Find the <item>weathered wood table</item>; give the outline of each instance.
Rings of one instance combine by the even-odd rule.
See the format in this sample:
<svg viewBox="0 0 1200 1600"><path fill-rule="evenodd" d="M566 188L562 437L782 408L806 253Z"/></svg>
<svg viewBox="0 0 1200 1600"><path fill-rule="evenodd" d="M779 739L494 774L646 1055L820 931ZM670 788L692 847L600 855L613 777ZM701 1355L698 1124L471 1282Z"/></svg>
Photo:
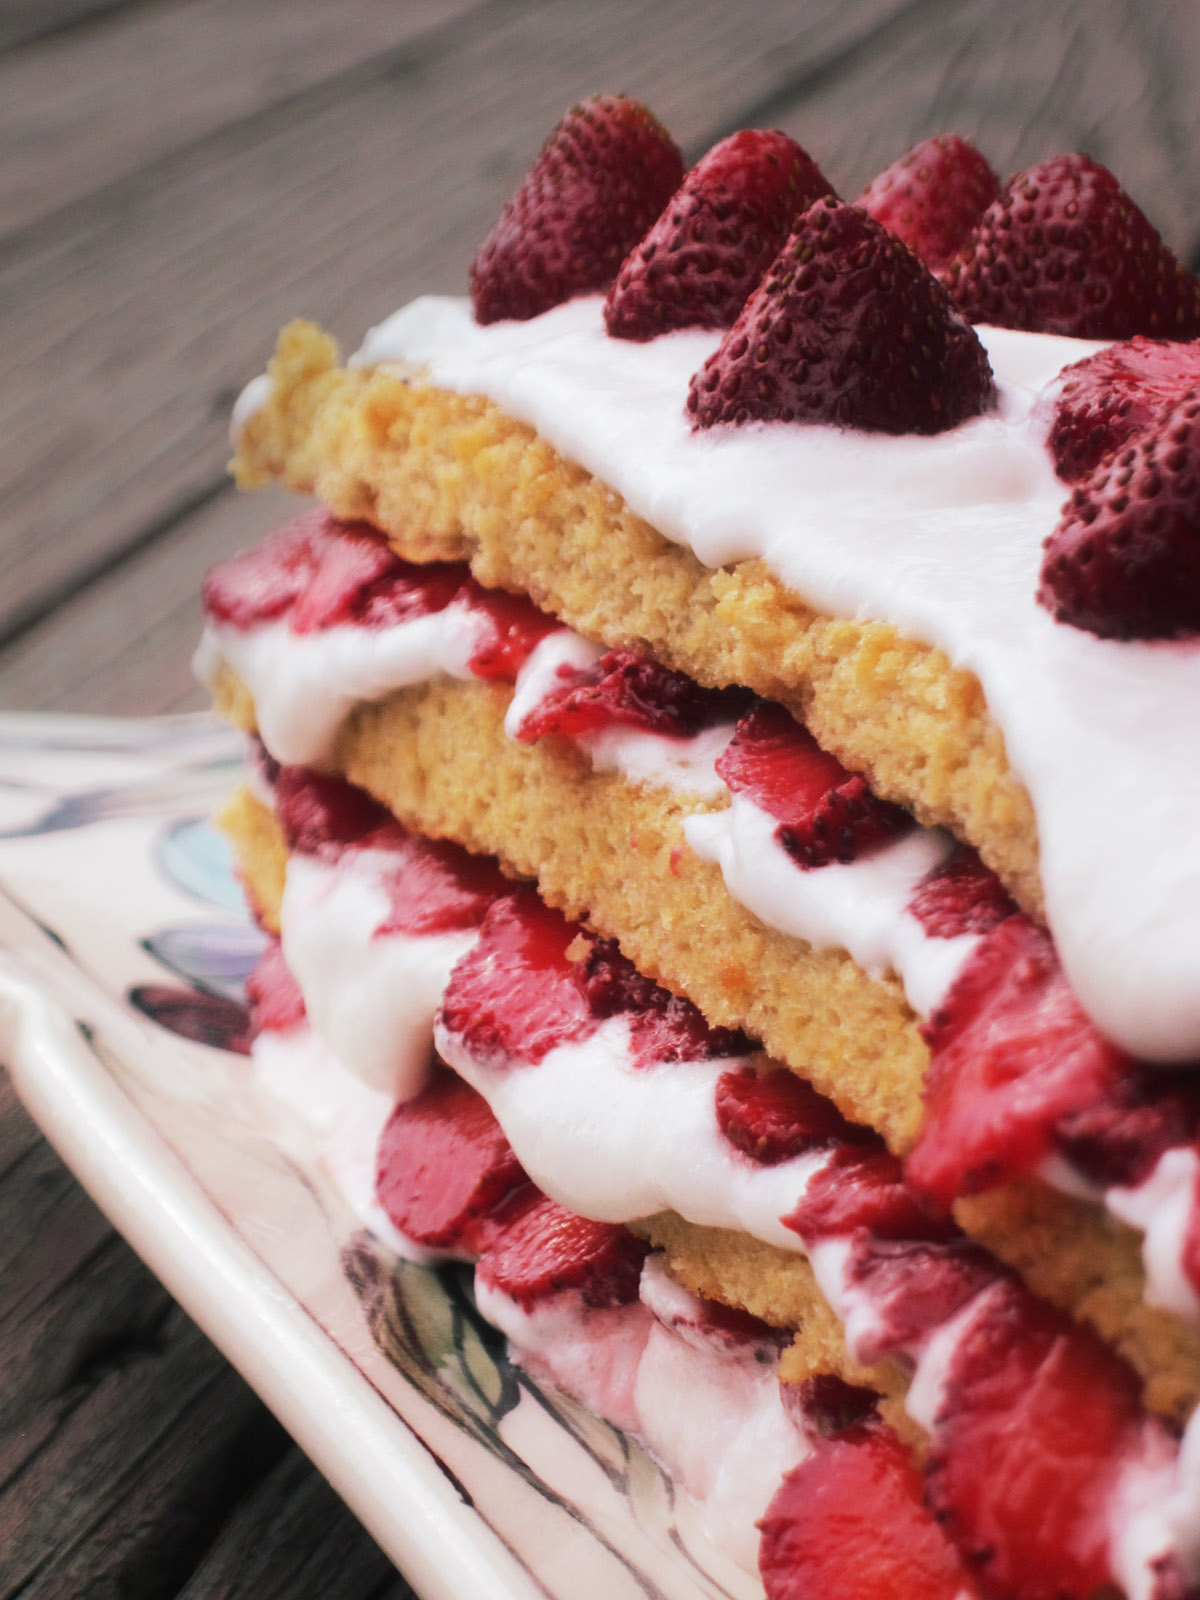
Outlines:
<svg viewBox="0 0 1200 1600"><path fill-rule="evenodd" d="M0 0L0 703L9 708L151 714L201 704L188 670L202 570L283 518L285 497L238 498L224 475L228 406L290 315L312 314L352 344L370 323L421 290L460 291L472 251L548 129L572 100L606 87L647 99L691 156L737 126L780 126L802 141L846 196L918 138L947 127L971 135L1001 172L1064 149L1084 148L1109 165L1191 266L1200 248L1200 8L1191 0L752 0L605 0L253 0ZM0 1076L0 1600L60 1597L401 1596L410 1591L241 1382L108 1227L37 1134Z"/></svg>

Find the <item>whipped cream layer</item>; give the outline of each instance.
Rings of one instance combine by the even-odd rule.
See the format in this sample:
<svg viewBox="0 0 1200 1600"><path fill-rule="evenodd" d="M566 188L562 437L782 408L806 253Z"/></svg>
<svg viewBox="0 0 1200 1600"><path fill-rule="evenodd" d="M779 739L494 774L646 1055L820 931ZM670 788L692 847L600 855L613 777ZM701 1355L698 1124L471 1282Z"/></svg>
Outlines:
<svg viewBox="0 0 1200 1600"><path fill-rule="evenodd" d="M997 376L999 410L935 438L894 438L827 427L764 424L692 434L683 412L688 383L720 336L683 331L643 344L606 337L599 298L586 296L528 322L476 326L466 301L422 298L372 331L354 362L360 365L396 364L446 389L485 395L622 495L629 507L711 567L758 556L810 605L827 614L889 621L977 676L1036 812L1048 919L1070 979L1085 1008L1111 1038L1144 1059L1181 1061L1200 1056L1200 841L1192 809L1200 784L1200 643L1109 642L1055 621L1035 601L1042 547L1067 496L1044 447L1050 412L1046 392L1063 366L1100 348L1088 342L983 328L979 330Z"/></svg>

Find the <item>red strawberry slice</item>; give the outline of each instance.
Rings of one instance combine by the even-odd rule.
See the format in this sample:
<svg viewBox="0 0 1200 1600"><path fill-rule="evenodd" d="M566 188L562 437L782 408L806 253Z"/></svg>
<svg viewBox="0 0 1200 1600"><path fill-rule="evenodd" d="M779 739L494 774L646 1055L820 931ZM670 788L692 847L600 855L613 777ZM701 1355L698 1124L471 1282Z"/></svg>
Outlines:
<svg viewBox="0 0 1200 1600"><path fill-rule="evenodd" d="M1200 284L1179 262L1109 171L1082 154L1066 154L1029 168L1011 179L946 272L945 281L958 307L974 322L1087 338L1127 339L1139 334L1184 341L1200 335Z"/></svg>
<svg viewBox="0 0 1200 1600"><path fill-rule="evenodd" d="M275 771L273 794L276 814L290 853L309 854L338 854L342 848L373 831L395 825L389 813L365 792L341 779L323 775L301 766L279 766Z"/></svg>
<svg viewBox="0 0 1200 1600"><path fill-rule="evenodd" d="M388 1217L405 1236L432 1248L476 1255L489 1246L495 1234L537 1196L485 1100L454 1074L442 1069L417 1098L397 1105L382 1133L376 1160L376 1194Z"/></svg>
<svg viewBox="0 0 1200 1600"><path fill-rule="evenodd" d="M588 100L568 112L551 134L532 167L481 246L470 269L469 284L474 315L481 325L507 318L527 320L579 294L607 288L623 260L653 222L683 178L682 158L666 131L642 104L609 94Z"/></svg>
<svg viewBox="0 0 1200 1600"><path fill-rule="evenodd" d="M695 1061L749 1054L753 1048L746 1036L738 1031L710 1026L691 1001L671 993L642 975L610 940L594 940L576 972L592 1016L598 1019L624 1013L630 1019L634 1065L642 1068L679 1061Z"/></svg>
<svg viewBox="0 0 1200 1600"><path fill-rule="evenodd" d="M263 1032L286 1032L305 1021L306 1009L302 994L286 962L279 940L271 937L246 981L246 993L250 1008L251 1033L254 1037Z"/></svg>
<svg viewBox="0 0 1200 1600"><path fill-rule="evenodd" d="M1059 477L1071 483L1088 476L1103 459L1113 456L1127 441L1133 440L1169 405L1200 383L1200 343L1187 344L1139 337L1107 348L1065 369L1048 440Z"/></svg>
<svg viewBox="0 0 1200 1600"><path fill-rule="evenodd" d="M693 429L754 421L813 422L894 434L936 434L951 428L994 405L994 388L988 360L974 332L958 317L942 285L892 234L862 212L830 197L817 202L798 220L793 233L713 355L690 381L687 409Z"/></svg>
<svg viewBox="0 0 1200 1600"><path fill-rule="evenodd" d="M968 933L983 934L1014 913L1017 908L994 873L984 865L975 851L967 846L960 845L922 880L907 908L929 937L949 939Z"/></svg>
<svg viewBox="0 0 1200 1600"><path fill-rule="evenodd" d="M537 644L560 626L556 619L539 610L528 597L483 588L472 578L468 578L457 598L485 620L486 628L468 663L471 671L482 679L512 683Z"/></svg>
<svg viewBox="0 0 1200 1600"><path fill-rule="evenodd" d="M376 928L374 938L396 933L411 935L432 934L480 926L491 904L513 890L493 858L476 856L450 841L432 840L409 834L394 821L385 829L364 838L358 848L385 851L388 859L381 869L384 884L390 892L391 906L387 919Z"/></svg>
<svg viewBox="0 0 1200 1600"><path fill-rule="evenodd" d="M1182 1266L1193 1287L1200 1293L1200 1171L1198 1171L1193 1186L1192 1200L1187 1220L1182 1255Z"/></svg>
<svg viewBox="0 0 1200 1600"><path fill-rule="evenodd" d="M942 1005L923 1028L932 1056L925 1088L926 1114L922 1133L907 1162L907 1179L923 1192L948 1205L955 1197L1001 1184L1033 1171L1052 1149L1057 1121L1079 1108L1108 1101L1133 1064L1103 1038L1081 1008L1064 975L1049 936L1020 914L1003 920L972 953Z"/></svg>
<svg viewBox="0 0 1200 1600"><path fill-rule="evenodd" d="M781 823L776 838L802 867L817 868L835 861L849 862L912 827L912 818L899 807L876 799L861 776L851 775L835 757L821 749L811 735L780 706L761 701L739 721L733 741L717 762L716 770L734 793L743 793Z"/></svg>
<svg viewBox="0 0 1200 1600"><path fill-rule="evenodd" d="M833 1373L821 1373L796 1383L782 1383L781 1400L791 1421L808 1437L833 1438L867 1422L876 1420L876 1407L882 1397L876 1390L849 1383Z"/></svg>
<svg viewBox="0 0 1200 1600"><path fill-rule="evenodd" d="M455 967L445 993L440 1015L443 1026L481 1062L491 1065L538 1062L555 1046L584 1037L597 1026L574 963L566 952L581 936L582 928L543 904L535 892L527 888L496 901L486 915L476 945Z"/></svg>
<svg viewBox="0 0 1200 1600"><path fill-rule="evenodd" d="M759 1567L768 1600L966 1600L976 1592L960 1557L922 1501L922 1475L894 1432L880 1424L868 1422L849 1428L835 1438L815 1438L811 1453L785 1476L761 1523Z"/></svg>
<svg viewBox="0 0 1200 1600"><path fill-rule="evenodd" d="M510 1296L527 1312L540 1300L567 1291L578 1291L586 1305L596 1308L614 1307L637 1300L641 1268L649 1247L622 1226L589 1220L574 1214L549 1197L542 1196L494 1236L476 1271L480 1281Z"/></svg>
<svg viewBox="0 0 1200 1600"><path fill-rule="evenodd" d="M882 1239L861 1230L854 1235L845 1271L847 1285L859 1288L869 1301L871 1312L869 1332L860 1333L853 1347L856 1360L868 1365L889 1357L913 1357L928 1336L946 1323L982 1291L995 1283L1001 1275L996 1262L983 1248L960 1236L942 1240Z"/></svg>
<svg viewBox="0 0 1200 1600"><path fill-rule="evenodd" d="M833 1104L795 1074L787 1070L760 1071L746 1066L723 1072L716 1086L715 1103L718 1126L732 1145L760 1165L775 1165L827 1144L861 1142L874 1139L874 1134L848 1123Z"/></svg>
<svg viewBox="0 0 1200 1600"><path fill-rule="evenodd" d="M1104 459L1073 491L1057 527L1045 542L1038 601L1058 619L1107 639L1174 639L1200 636L1200 390L1198 386L1167 408L1118 455Z"/></svg>
<svg viewBox="0 0 1200 1600"><path fill-rule="evenodd" d="M999 180L981 153L961 136L950 134L927 138L874 178L857 201L864 210L898 237L931 271L938 272L954 257L999 191Z"/></svg>
<svg viewBox="0 0 1200 1600"><path fill-rule="evenodd" d="M716 144L689 173L654 225L624 262L605 304L605 323L610 336L643 341L678 328L728 328L788 236L797 214L833 189L806 152L784 133L743 130Z"/></svg>
<svg viewBox="0 0 1200 1600"><path fill-rule="evenodd" d="M746 702L746 692L739 689L716 690L704 688L687 676L628 650L607 651L592 667L560 673L561 682L523 720L516 737L530 744L549 734L576 737L619 725L671 737L688 738L705 728L737 715Z"/></svg>
<svg viewBox="0 0 1200 1600"><path fill-rule="evenodd" d="M1005 1281L992 1290L951 1357L927 1466L929 1501L940 1522L964 1553L988 1594L1019 1595L1025 1600L1083 1600L1115 1580L1110 1564L1109 1498L1119 1469L1140 1444L1145 1421L1140 1405L1140 1381L1131 1368L1087 1330L1031 1296L1015 1282Z"/></svg>
<svg viewBox="0 0 1200 1600"><path fill-rule="evenodd" d="M782 1219L809 1247L829 1238L850 1236L859 1232L875 1241L889 1240L936 1242L959 1239L959 1230L948 1217L933 1212L926 1201L907 1182L899 1159L884 1149L876 1137L874 1148L838 1147L808 1185L794 1212Z"/></svg>

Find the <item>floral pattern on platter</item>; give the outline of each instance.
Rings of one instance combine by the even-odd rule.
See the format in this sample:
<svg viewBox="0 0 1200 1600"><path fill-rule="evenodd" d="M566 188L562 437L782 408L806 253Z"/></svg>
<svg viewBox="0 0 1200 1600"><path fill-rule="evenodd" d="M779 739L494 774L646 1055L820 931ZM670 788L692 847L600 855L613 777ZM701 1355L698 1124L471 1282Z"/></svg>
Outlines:
<svg viewBox="0 0 1200 1600"><path fill-rule="evenodd" d="M227 1227L250 1247L335 1344L348 1390L362 1376L392 1403L397 1458L411 1432L424 1443L437 1480L459 1486L454 1536L492 1553L488 1600L511 1600L534 1592L578 1600L755 1596L759 1586L706 1542L693 1508L638 1446L509 1362L503 1338L477 1315L463 1268L405 1263L354 1223L338 1200L285 1146L265 1140L248 1109L244 980L262 943L242 904L224 844L207 819L237 778L241 741L202 717L140 722L6 715L0 723L0 1049L19 1060L19 1002L5 1031L7 974L64 1008L93 1057L217 1206ZM429 1536L407 1525L397 1496L395 1539L380 1539L395 1555ZM328 1470L355 1453L355 1438L330 1439Z"/></svg>

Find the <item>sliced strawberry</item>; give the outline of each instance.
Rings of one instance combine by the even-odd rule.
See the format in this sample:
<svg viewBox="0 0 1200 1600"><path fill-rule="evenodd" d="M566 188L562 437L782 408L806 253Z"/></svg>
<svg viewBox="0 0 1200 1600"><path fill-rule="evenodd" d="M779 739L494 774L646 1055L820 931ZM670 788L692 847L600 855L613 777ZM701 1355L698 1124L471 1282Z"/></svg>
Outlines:
<svg viewBox="0 0 1200 1600"><path fill-rule="evenodd" d="M1200 395L1198 386L1168 407L1115 457L1105 458L1073 491L1056 529L1045 542L1038 601L1059 620L1109 639L1150 639L1194 638L1200 634Z"/></svg>
<svg viewBox="0 0 1200 1600"><path fill-rule="evenodd" d="M760 701L738 723L733 741L717 762L716 770L734 793L743 793L781 823L776 838L803 868L818 868L834 861L849 862L912 827L912 818L899 807L876 799L861 776L851 775L834 756L822 750L810 734L779 705Z"/></svg>
<svg viewBox="0 0 1200 1600"><path fill-rule="evenodd" d="M1100 1187L1135 1186L1146 1179L1165 1150L1193 1143L1200 1127L1200 1086L1192 1073L1182 1073L1176 1068L1158 1069L1140 1063L1112 1085L1104 1099L1077 1107L1058 1117L1054 1131L1054 1147L1081 1176Z"/></svg>
<svg viewBox="0 0 1200 1600"><path fill-rule="evenodd" d="M593 1221L576 1215L551 1198L542 1196L494 1236L476 1271L480 1281L508 1295L527 1311L538 1301L566 1291L578 1291L586 1305L600 1309L629 1303L637 1298L641 1267L650 1246L619 1225Z"/></svg>
<svg viewBox="0 0 1200 1600"><path fill-rule="evenodd" d="M1200 1169L1198 1169L1193 1185L1192 1201L1188 1214L1181 1258L1184 1271L1193 1287L1200 1293Z"/></svg>
<svg viewBox="0 0 1200 1600"><path fill-rule="evenodd" d="M746 703L746 692L739 689L714 690L702 687L685 674L668 669L652 659L627 650L607 651L591 668L560 672L561 681L523 720L516 737L530 744L553 732L571 738L619 725L671 737L689 737L709 726L737 715Z"/></svg>
<svg viewBox="0 0 1200 1600"><path fill-rule="evenodd" d="M781 1396L785 1410L792 1421L805 1435L826 1438L834 1438L875 1419L877 1404L882 1397L876 1390L849 1383L834 1373L819 1373L798 1383L781 1384Z"/></svg>
<svg viewBox="0 0 1200 1600"><path fill-rule="evenodd" d="M537 1063L555 1046L584 1037L597 1026L577 971L567 952L583 932L580 927L544 905L533 890L520 890L493 903L484 920L477 943L455 967L445 993L440 1014L443 1025L479 1060L488 1064Z"/></svg>
<svg viewBox="0 0 1200 1600"><path fill-rule="evenodd" d="M994 873L986 867L972 848L960 845L922 880L907 908L929 937L949 939L968 933L983 934L1014 913L1017 908Z"/></svg>
<svg viewBox="0 0 1200 1600"><path fill-rule="evenodd" d="M907 1176L916 1187L944 1203L1032 1172L1051 1151L1056 1123L1075 1109L1106 1101L1132 1066L1128 1058L1106 1041L1082 1010L1063 973L1049 936L1020 914L1003 920L974 950L943 1003L923 1029L932 1055L925 1088L926 1115L919 1141L907 1160Z"/></svg>
<svg viewBox="0 0 1200 1600"><path fill-rule="evenodd" d="M278 766L275 773L273 793L276 814L290 853L312 854L332 848L334 852L373 831L395 825L389 813L365 792L342 779L323 775L301 766Z"/></svg>
<svg viewBox="0 0 1200 1600"><path fill-rule="evenodd" d="M1117 1473L1141 1440L1140 1382L1133 1370L1094 1335L1008 1280L991 1290L950 1359L927 1467L930 1505L990 1594L1022 1596L1022 1600L1083 1600L1115 1580L1110 1563L1110 1498Z"/></svg>
<svg viewBox="0 0 1200 1600"><path fill-rule="evenodd" d="M759 1071L747 1065L723 1072L716 1086L715 1103L718 1124L725 1139L760 1165L775 1165L830 1143L863 1142L876 1136L847 1122L835 1106L806 1082L788 1070Z"/></svg>
<svg viewBox="0 0 1200 1600"><path fill-rule="evenodd" d="M408 833L394 822L387 828L364 838L358 848L386 851L387 863L380 865L381 878L390 895L391 905L388 918L375 929L375 938L397 933L410 935L431 934L480 926L490 906L500 897L512 893L512 885L492 858L475 856L450 841L432 840Z"/></svg>
<svg viewBox="0 0 1200 1600"><path fill-rule="evenodd" d="M716 351L690 382L687 409L693 429L755 421L808 422L896 434L936 434L951 428L994 405L994 388L988 360L973 330L963 324L940 283L892 234L857 209L828 197L810 206Z"/></svg>
<svg viewBox="0 0 1200 1600"><path fill-rule="evenodd" d="M1179 399L1200 382L1200 343L1187 343L1138 337L1109 347L1065 369L1055 407L1049 443L1059 477L1070 483L1088 476L1103 459L1110 457L1149 425L1171 402Z"/></svg>
<svg viewBox="0 0 1200 1600"><path fill-rule="evenodd" d="M246 981L246 993L250 1008L251 1033L255 1036L264 1032L287 1032L305 1020L306 1012L303 996L286 962L279 940L271 937Z"/></svg>
<svg viewBox="0 0 1200 1600"><path fill-rule="evenodd" d="M482 679L513 683L526 660L541 640L560 626L556 619L539 610L528 597L483 588L471 577L462 587L457 599L486 620L485 631L468 662L471 671Z"/></svg>
<svg viewBox="0 0 1200 1600"><path fill-rule="evenodd" d="M804 150L784 133L743 130L716 144L688 174L653 226L624 262L605 304L605 323L610 336L643 341L680 327L722 328L731 326L745 301L785 241L798 214L833 188Z"/></svg>
<svg viewBox="0 0 1200 1600"><path fill-rule="evenodd" d="M527 320L579 294L606 288L613 281L621 262L654 221L683 178L682 158L666 131L645 107L631 100L609 95L590 99L568 112L551 134L532 167L478 251L468 277L475 320L484 325L504 318Z"/></svg>
<svg viewBox="0 0 1200 1600"><path fill-rule="evenodd" d="M376 1194L390 1220L406 1236L429 1247L475 1255L489 1246L497 1232L537 1196L485 1100L452 1072L439 1070L418 1097L396 1106L381 1135L376 1164Z"/></svg>
<svg viewBox="0 0 1200 1600"><path fill-rule="evenodd" d="M949 134L925 139L873 179L856 203L894 234L932 271L939 272L954 257L999 191L999 180L979 151L959 135Z"/></svg>
<svg viewBox="0 0 1200 1600"><path fill-rule="evenodd" d="M876 1141L875 1148L838 1147L808 1185L796 1209L783 1220L809 1247L829 1238L850 1236L858 1232L875 1240L948 1241L960 1238L959 1230L948 1217L935 1213L907 1182L899 1160Z"/></svg>
<svg viewBox="0 0 1200 1600"><path fill-rule="evenodd" d="M1127 339L1139 334L1184 341L1200 335L1200 283L1185 270L1108 170L1081 154L1060 155L1015 175L990 207L944 277L961 312L975 322L1085 338Z"/></svg>
<svg viewBox="0 0 1200 1600"><path fill-rule="evenodd" d="M680 1061L695 1061L749 1054L752 1047L745 1035L735 1030L711 1027L691 1001L671 993L642 975L611 940L593 940L585 959L577 964L576 972L592 1016L598 1019L624 1013L630 1019L634 1064L643 1067Z"/></svg>
<svg viewBox="0 0 1200 1600"><path fill-rule="evenodd" d="M967 1600L976 1592L961 1559L923 1502L921 1473L893 1431L878 1423L864 1423L847 1429L835 1438L814 1438L811 1453L786 1475L762 1519L759 1567L768 1600Z"/></svg>
<svg viewBox="0 0 1200 1600"><path fill-rule="evenodd" d="M318 507L271 534L260 544L210 568L202 582L202 604L207 618L242 629L285 615L308 585L314 564L313 543L333 520L329 513Z"/></svg>
<svg viewBox="0 0 1200 1600"><path fill-rule="evenodd" d="M859 1288L870 1302L870 1328L858 1336L853 1347L856 1360L868 1365L889 1357L913 1357L930 1334L944 1325L979 1293L995 1283L1002 1274L995 1260L983 1248L960 1236L942 1240L918 1239L885 1239L859 1229L852 1237L850 1254L844 1269L847 1289Z"/></svg>

